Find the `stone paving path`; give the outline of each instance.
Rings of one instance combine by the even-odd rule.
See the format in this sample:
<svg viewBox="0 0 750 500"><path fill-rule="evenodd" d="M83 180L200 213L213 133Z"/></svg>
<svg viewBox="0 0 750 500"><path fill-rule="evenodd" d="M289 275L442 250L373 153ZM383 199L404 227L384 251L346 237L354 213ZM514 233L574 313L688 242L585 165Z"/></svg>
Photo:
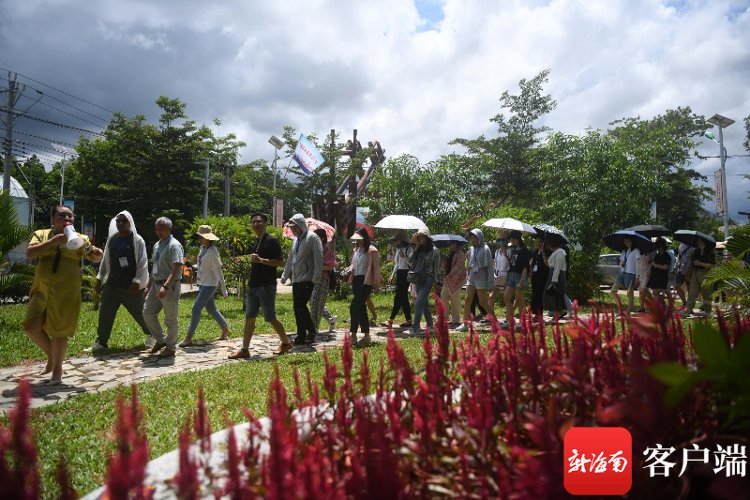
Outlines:
<svg viewBox="0 0 750 500"><path fill-rule="evenodd" d="M0 369L0 416L9 411L15 403L18 382L24 377L28 377L32 384L32 408L44 406L89 392L99 392L121 385L146 382L172 374L209 369L229 363L235 363L276 357L273 353L279 345L278 337L272 334L254 335L250 347L251 357L247 360L230 360L226 357L241 347L241 338L235 338L224 341L199 341L193 346L178 349L175 358L159 358L150 354L148 350L98 354L67 359L63 365L64 375L62 385L49 385L45 383L50 374L40 375L46 363L39 362ZM313 346L296 346L288 355L320 351L343 345L345 330L340 329L330 334L324 333L318 336L319 341ZM387 337L387 329L382 327L371 327L371 337L374 342L384 342ZM396 337L405 338L403 330L395 330Z"/></svg>

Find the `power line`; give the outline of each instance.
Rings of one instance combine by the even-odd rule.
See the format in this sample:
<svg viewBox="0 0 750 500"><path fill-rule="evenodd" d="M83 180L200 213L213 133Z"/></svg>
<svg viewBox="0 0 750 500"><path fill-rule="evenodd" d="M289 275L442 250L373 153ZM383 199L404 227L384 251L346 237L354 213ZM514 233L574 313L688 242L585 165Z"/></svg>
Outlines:
<svg viewBox="0 0 750 500"><path fill-rule="evenodd" d="M58 89L52 86L32 78L4 67L0 67L0 69L13 72L22 77L28 80L38 84L56 91L60 93L68 96L103 110L114 114L115 112L109 109L103 107L87 100L64 91Z"/></svg>
<svg viewBox="0 0 750 500"><path fill-rule="evenodd" d="M63 124L42 118L29 115L25 115L17 111L11 110L12 113L17 116L56 126L84 133L101 137L105 137L102 133L96 132L81 128ZM1 107L0 110L6 111L9 109L6 107Z"/></svg>
<svg viewBox="0 0 750 500"><path fill-rule="evenodd" d="M86 119L51 105L41 100L39 103L52 109L87 123L96 127L100 127L101 125L90 121ZM31 97L25 96L21 96L27 99L31 99ZM46 94L41 94L44 95Z"/></svg>
<svg viewBox="0 0 750 500"><path fill-rule="evenodd" d="M19 131L15 130L12 133L26 136L31 137L49 142L54 142L73 148L77 147L72 144L55 139L52 139L24 132ZM0 127L0 130L5 130L5 128Z"/></svg>
<svg viewBox="0 0 750 500"><path fill-rule="evenodd" d="M11 141L14 143L22 144L39 148L46 150L55 154L59 153L53 148L46 146L34 143L32 143L16 140L15 139ZM3 138L2 139L3 144L7 144L7 139Z"/></svg>

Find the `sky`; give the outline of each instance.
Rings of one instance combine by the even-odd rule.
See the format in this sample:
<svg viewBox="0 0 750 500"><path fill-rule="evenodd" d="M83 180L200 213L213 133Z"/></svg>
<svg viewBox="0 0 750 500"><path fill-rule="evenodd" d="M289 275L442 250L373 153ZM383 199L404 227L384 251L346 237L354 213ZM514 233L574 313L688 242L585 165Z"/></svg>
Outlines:
<svg viewBox="0 0 750 500"><path fill-rule="evenodd" d="M273 147L266 141L289 124L300 132L324 135L333 128L347 138L355 127L362 142L379 139L389 157L408 152L425 162L462 149L448 144L453 138L494 137L497 128L488 119L501 111L499 98L503 91L518 92L518 80L532 78L545 68L552 70L545 89L559 104L540 124L574 135L590 128L606 129L611 121L626 117L649 118L682 105L708 117L717 112L738 122L724 131L730 215L742 223L748 220L737 211L750 212L750 182L741 176L750 173L750 157L731 157L743 154L744 119L750 112L750 0L675 1L651 0L388 0L348 2L329 0L282 0L277 2L168 0L150 1L0 0L0 87L7 87L8 68L27 86L16 108L29 108L28 117L16 123L18 147L43 153L47 163L59 158L50 147L50 139L73 145L82 130L100 131L114 110L129 116L142 114L155 123L160 112L154 102L161 94L184 101L191 119L208 124L217 117L223 123L213 131L222 135L233 131L247 145L240 160L273 159ZM719 159L697 160L692 167L711 178L719 166ZM697 150L703 155L718 156L718 145L706 138Z"/></svg>

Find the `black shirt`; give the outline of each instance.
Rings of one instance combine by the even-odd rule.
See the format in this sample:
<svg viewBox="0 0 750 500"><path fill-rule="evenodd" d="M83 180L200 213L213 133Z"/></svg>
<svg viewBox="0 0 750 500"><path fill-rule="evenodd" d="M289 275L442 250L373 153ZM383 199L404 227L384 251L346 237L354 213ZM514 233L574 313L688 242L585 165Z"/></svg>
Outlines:
<svg viewBox="0 0 750 500"><path fill-rule="evenodd" d="M698 248L696 247L693 253L691 258L693 262L698 261L705 264L716 264L717 256L715 250L707 248L704 248L703 252ZM697 269L705 270L706 268L701 267Z"/></svg>
<svg viewBox="0 0 750 500"><path fill-rule="evenodd" d="M136 261L134 249L134 240L133 233L129 233L125 238L121 238L118 234L113 235L109 240L109 250L110 254L109 258L110 266L109 275L107 279L107 285L114 288L129 288L136 273ZM119 260L123 257L127 259L127 267L122 267Z"/></svg>
<svg viewBox="0 0 750 500"><path fill-rule="evenodd" d="M276 267L258 263L252 263L251 268L248 286L253 287L272 285L276 285ZM268 233L264 233L257 244L254 252L261 258L272 260L281 260L282 256L281 246L275 237Z"/></svg>
<svg viewBox="0 0 750 500"><path fill-rule="evenodd" d="M524 246L525 247L519 247L513 250L510 257L510 265L509 272L519 273L519 274L523 272L523 270L528 268L530 261L532 257L532 252L528 248Z"/></svg>

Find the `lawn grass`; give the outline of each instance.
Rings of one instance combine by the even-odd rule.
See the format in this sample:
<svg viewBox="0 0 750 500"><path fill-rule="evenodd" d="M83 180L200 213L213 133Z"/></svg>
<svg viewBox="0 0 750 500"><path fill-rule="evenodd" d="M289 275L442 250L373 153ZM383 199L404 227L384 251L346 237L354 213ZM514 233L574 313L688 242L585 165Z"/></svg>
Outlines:
<svg viewBox="0 0 750 500"><path fill-rule="evenodd" d="M292 395L294 367L299 369L304 388L305 374L309 368L313 380L322 386L324 360L322 352L284 356L271 360L236 362L213 369L170 376L138 385L138 394L144 413L146 429L150 444L150 457L154 458L177 447L179 431L186 419L196 409L198 388L203 385L207 409L213 431L225 428L228 421L237 422L245 421L243 406L259 416L267 414L267 392L276 364L288 391ZM84 394L63 402L33 410L32 424L39 449L44 498L56 497L54 473L60 452L64 451L72 476L73 483L79 494L84 494L101 485L106 473L106 455L111 446L111 433L115 420L115 401L121 395L129 397L130 388L120 387L102 393ZM422 339L409 339L399 342L407 356L418 369L422 366ZM385 344L377 344L367 348L372 378L375 381L381 359L388 366ZM354 369L357 374L364 350L355 348ZM330 359L340 366L340 349L329 350Z"/></svg>
<svg viewBox="0 0 750 500"><path fill-rule="evenodd" d="M27 360L45 360L44 354L26 336L21 325L26 312L26 304L0 305L0 367L15 366ZM119 309L108 346L114 351L131 349L143 346L145 335L123 307ZM91 346L96 339L98 312L92 309L92 303L83 302L76 334L70 339L67 353L68 357L76 357L83 354L83 349ZM244 322L243 301L236 297L229 297L225 299L217 299L217 306L225 317L232 332L232 337L241 338ZM292 333L296 331L291 294L278 294L277 299L277 315L288 332ZM195 335L196 340L212 340L218 338L221 332L218 326L205 311ZM188 296L181 299L179 310L180 339L184 338L190 321L190 312L195 297ZM393 299L393 293L384 293L373 296L379 322L388 319ZM349 301L329 300L328 307L338 318L339 329L346 325L343 321L349 319ZM256 333L273 333L272 327L261 318L256 324Z"/></svg>

